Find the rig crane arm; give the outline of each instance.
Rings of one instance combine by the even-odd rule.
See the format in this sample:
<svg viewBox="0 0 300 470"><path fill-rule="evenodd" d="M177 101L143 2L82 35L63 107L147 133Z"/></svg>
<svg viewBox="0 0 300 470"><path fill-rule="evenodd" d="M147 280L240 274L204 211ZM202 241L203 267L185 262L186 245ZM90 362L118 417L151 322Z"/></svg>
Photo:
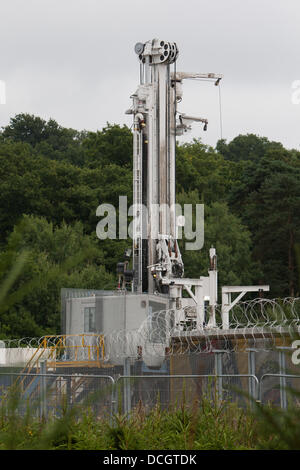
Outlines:
<svg viewBox="0 0 300 470"><path fill-rule="evenodd" d="M181 82L184 79L208 79L215 80L215 85L218 85L223 76L222 74L212 73L203 73L183 72L174 72L171 76L172 80Z"/></svg>

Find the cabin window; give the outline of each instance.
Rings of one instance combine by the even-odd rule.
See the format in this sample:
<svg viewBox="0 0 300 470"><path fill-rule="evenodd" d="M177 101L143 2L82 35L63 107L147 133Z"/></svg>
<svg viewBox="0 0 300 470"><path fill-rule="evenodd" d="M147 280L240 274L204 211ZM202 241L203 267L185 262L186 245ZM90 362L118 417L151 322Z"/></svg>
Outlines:
<svg viewBox="0 0 300 470"><path fill-rule="evenodd" d="M84 310L84 332L89 333L95 332L96 331L95 324L95 307L85 307Z"/></svg>

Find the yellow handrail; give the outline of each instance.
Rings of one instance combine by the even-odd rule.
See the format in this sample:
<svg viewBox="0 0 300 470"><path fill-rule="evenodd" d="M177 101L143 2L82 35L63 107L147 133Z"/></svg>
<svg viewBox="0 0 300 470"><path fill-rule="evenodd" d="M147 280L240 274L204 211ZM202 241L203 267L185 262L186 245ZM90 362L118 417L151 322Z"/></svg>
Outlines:
<svg viewBox="0 0 300 470"><path fill-rule="evenodd" d="M72 335L57 335L59 336L48 335L44 336L33 355L26 365L24 370L30 367L29 371L38 364L40 358L44 355L45 360L49 359L56 360L60 357L60 353L64 350L74 350L74 357L76 362L79 358L80 349L87 350L87 356L89 361L95 361L104 360L105 353L104 342L104 336L99 334L74 334ZM87 344L86 339L88 337L92 337L96 338L95 344ZM76 338L80 339L79 343L76 344ZM93 351L95 351L96 358L94 358ZM75 340L72 344L69 340ZM48 354L44 354L48 350Z"/></svg>

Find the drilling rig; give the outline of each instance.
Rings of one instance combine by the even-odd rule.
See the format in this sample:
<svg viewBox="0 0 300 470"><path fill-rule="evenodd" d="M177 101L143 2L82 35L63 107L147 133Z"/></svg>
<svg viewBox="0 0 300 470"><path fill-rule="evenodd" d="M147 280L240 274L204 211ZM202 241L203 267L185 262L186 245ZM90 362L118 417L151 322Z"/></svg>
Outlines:
<svg viewBox="0 0 300 470"><path fill-rule="evenodd" d="M133 115L133 202L134 212L133 241L133 291L137 293L168 294L171 309L175 311L175 325L179 330L187 326L199 329L216 327L215 310L217 302L218 285L217 274L217 257L215 247L209 250L209 264L208 275L193 279L184 278L184 266L178 243L178 227L184 223L184 218L176 215L175 175L176 161L176 138L191 130L192 121L204 124L203 130L207 130L208 122L206 118L190 116L180 112L177 108L183 97L182 86L184 79L198 79L212 82L218 87L223 75L216 73L177 72L176 65L179 52L176 43L155 39L143 43L136 43L135 49L140 65L140 82L136 92L132 96L132 107L126 112ZM269 290L267 286L225 286L222 291L224 326L228 326L228 314L231 307L231 293L239 293L239 300L246 292ZM183 290L187 293L189 297L183 297Z"/></svg>
<svg viewBox="0 0 300 470"><path fill-rule="evenodd" d="M208 123L206 118L189 116L178 112L177 105L182 99L182 84L185 79L213 80L217 86L223 76L215 73L189 73L177 72L176 63L179 51L176 43L153 38L145 43L136 43L135 49L140 65L140 83L137 90L132 96L133 106L126 112L133 115L133 205L134 209L133 244L133 291L137 293L168 294L170 301L170 308L176 311L176 324L183 327L186 323L197 328L205 326L205 299L209 304L208 326L215 326L215 307L217 300L217 274L216 251L212 247L210 251L210 261L209 276L196 279L184 279L184 266L177 238L178 228L184 218L176 215L175 176L176 154L176 137L182 135L190 130L192 121L203 123L206 131ZM188 293L189 298L183 298L183 289Z"/></svg>
<svg viewBox="0 0 300 470"><path fill-rule="evenodd" d="M125 261L118 264L119 287L117 291L81 291L76 293L66 290L62 299L62 332L68 334L88 333L92 332L115 336L115 331L123 330L122 338L127 338L126 333L131 333L130 339L115 342L112 348L106 342L106 351L110 351L110 358L115 357L115 363L130 355L130 349L146 351L147 345L156 344L150 355L143 354L144 360L150 364L160 363L157 346L160 342L162 355L173 335L181 335L188 331L195 335L203 335L205 330L220 327L224 330L230 329L229 311L247 292L268 291L270 286L222 286L221 324L216 322L216 312L218 289L217 255L214 246L209 249L208 275L192 279L184 277L184 265L178 242L178 232L185 224L184 217L177 214L176 196L175 192L176 138L190 131L192 122L201 123L207 130L208 122L206 118L191 116L178 111L178 106L183 96L182 87L184 80L195 79L210 81L218 87L223 75L213 73L177 72L176 63L179 51L176 43L155 39L143 43L136 43L135 48L140 68L138 89L131 96L133 106L125 112L133 116L133 216L132 250L126 250ZM170 312L168 324L156 322L156 329L165 331L157 337L150 332L155 320L155 312ZM147 333L141 343L139 332L146 321ZM129 251L132 251L132 269L129 269Z"/></svg>

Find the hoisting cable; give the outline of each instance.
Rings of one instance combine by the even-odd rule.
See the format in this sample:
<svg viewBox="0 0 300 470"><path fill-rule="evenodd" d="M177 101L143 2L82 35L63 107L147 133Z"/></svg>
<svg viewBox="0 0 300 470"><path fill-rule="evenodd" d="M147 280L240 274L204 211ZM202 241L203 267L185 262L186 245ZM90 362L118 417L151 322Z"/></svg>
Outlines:
<svg viewBox="0 0 300 470"><path fill-rule="evenodd" d="M218 83L219 95L219 112L220 128L220 137L222 141L223 132L222 127L223 129L222 120L222 110L221 93L221 89L220 82Z"/></svg>

